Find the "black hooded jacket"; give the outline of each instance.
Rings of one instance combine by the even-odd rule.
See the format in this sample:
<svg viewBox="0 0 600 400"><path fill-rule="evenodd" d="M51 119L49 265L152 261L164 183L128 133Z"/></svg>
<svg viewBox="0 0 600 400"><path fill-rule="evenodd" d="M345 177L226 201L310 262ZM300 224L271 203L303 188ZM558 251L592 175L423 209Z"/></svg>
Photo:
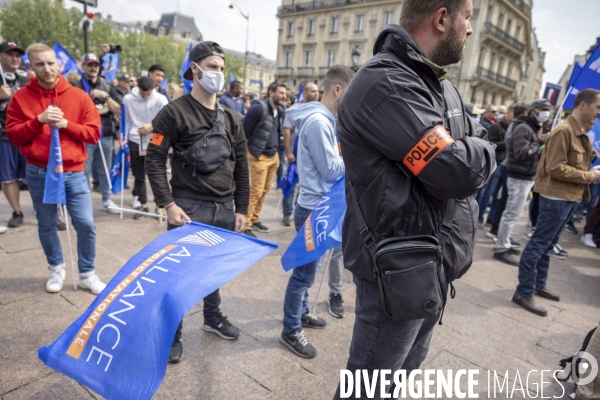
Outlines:
<svg viewBox="0 0 600 400"><path fill-rule="evenodd" d="M465 114L463 103L455 87L443 77L443 71L424 61L422 52L409 34L398 25L390 24L379 34L374 47L374 57L364 64L352 80L342 99L338 112L338 129L346 171L347 211L343 227L344 266L360 278L374 281L374 271L372 259L360 235L350 195L351 181L368 226L378 241L397 236L430 235L437 237L443 217L445 199L457 199L452 231L444 252L444 265L448 283L459 277L471 266L477 225L478 207L471 195L486 185L496 167L494 145L484 139L486 131ZM444 125L445 117L450 144L424 157L428 162L416 175L408 166L408 159L423 138L437 126Z"/></svg>
<svg viewBox="0 0 600 400"><path fill-rule="evenodd" d="M539 138L540 125L535 116L522 116L513 122L513 127L511 137L507 144L507 168L509 177L516 179L533 181L535 177L540 159L540 149L544 142Z"/></svg>

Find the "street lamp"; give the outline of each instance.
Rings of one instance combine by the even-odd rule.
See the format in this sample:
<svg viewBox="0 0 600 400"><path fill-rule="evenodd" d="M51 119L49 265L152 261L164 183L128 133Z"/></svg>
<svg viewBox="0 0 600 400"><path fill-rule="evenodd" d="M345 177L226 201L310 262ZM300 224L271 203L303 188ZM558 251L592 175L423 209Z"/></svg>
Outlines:
<svg viewBox="0 0 600 400"><path fill-rule="evenodd" d="M351 58L353 66L357 66L358 65L360 60L361 52L358 45L356 45L351 54Z"/></svg>
<svg viewBox="0 0 600 400"><path fill-rule="evenodd" d="M232 9L237 8L241 15L245 18L247 22L246 37L245 53L244 60L244 65L243 86L243 90L245 93L246 74L246 70L248 62L248 43L249 21L249 13L244 14L238 5L234 3L230 3L229 8Z"/></svg>

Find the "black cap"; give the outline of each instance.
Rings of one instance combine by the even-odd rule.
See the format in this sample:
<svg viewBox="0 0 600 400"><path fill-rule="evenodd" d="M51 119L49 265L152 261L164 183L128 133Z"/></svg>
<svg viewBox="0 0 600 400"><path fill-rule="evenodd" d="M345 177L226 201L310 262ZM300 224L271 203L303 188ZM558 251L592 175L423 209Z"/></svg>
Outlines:
<svg viewBox="0 0 600 400"><path fill-rule="evenodd" d="M133 80L129 74L120 74L117 76L117 80L119 81L123 81L130 82Z"/></svg>
<svg viewBox="0 0 600 400"><path fill-rule="evenodd" d="M200 43L193 47L189 54L189 61L197 63L201 60L209 56L213 55L221 57L225 60L225 54L217 52L212 49L213 45L221 46L217 43L210 41L206 41ZM184 73L184 79L191 80L194 78L192 72L191 67Z"/></svg>
<svg viewBox="0 0 600 400"><path fill-rule="evenodd" d="M541 98L536 100L535 100L531 103L530 108L531 109L537 109L535 110L545 107L551 107L551 106L550 102L546 99L545 98Z"/></svg>
<svg viewBox="0 0 600 400"><path fill-rule="evenodd" d="M18 51L21 55L25 55L25 51L19 47L16 43L12 42L5 41L5 42L0 43L0 52L7 52L13 50L14 50Z"/></svg>

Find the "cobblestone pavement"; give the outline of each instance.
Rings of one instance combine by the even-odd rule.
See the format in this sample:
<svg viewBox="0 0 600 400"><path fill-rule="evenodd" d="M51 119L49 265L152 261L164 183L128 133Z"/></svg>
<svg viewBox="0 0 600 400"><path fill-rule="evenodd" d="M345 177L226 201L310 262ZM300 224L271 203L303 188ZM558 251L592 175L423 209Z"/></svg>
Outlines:
<svg viewBox="0 0 600 400"><path fill-rule="evenodd" d="M319 299L317 313L328 321L327 329L306 332L319 353L315 359L305 360L295 356L278 342L282 327L282 302L288 277L278 261L294 235L293 228L279 225L280 215L274 216L279 193L270 191L261 221L272 229L259 237L278 243L281 247L222 288L222 310L229 320L241 329L240 339L231 343L202 330L203 319L200 304L191 309L184 321L184 360L178 365L169 365L164 382L156 394L155 399L326 399L333 396L346 361L353 327L355 291L350 272L344 271L345 319L334 319L327 311L327 283ZM517 282L517 269L492 260L493 242L480 231L473 265L467 275L455 283L457 294L449 303L441 326L436 326L429 354L422 368L441 369L479 369L479 384L476 389L481 398L487 398L487 371L496 371L500 378L507 374L510 388L528 385L533 397L541 381L540 370L558 370L558 360L579 350L585 334L600 322L600 250L586 248L579 244L579 236L563 233L561 243L570 255L565 261L552 260L548 287L561 294L561 302L540 301L550 310L547 317L539 317L525 311L510 301ZM37 357L37 349L54 341L87 307L94 297L87 290L74 291L70 271L61 294L47 294L44 287L49 274L37 234L37 227L28 192L21 192L26 224L0 236L0 396L3 400L24 399L83 399L100 397L72 380L44 366ZM93 193L97 231L97 273L107 283L125 262L151 240L165 231L166 226L149 217L135 222L129 214L122 220L101 210L100 194ZM546 371L544 396L566 398L572 391L573 383L566 384L566 394ZM512 236L525 245L526 219L524 215ZM0 224L5 224L11 211L4 197L0 195ZM311 308L317 291L317 283L311 291ZM63 247L66 251L66 233L60 232ZM127 205L132 200L129 190L125 197ZM522 391L516 391L514 398L523 398ZM506 388L503 395L497 393L496 398L506 398Z"/></svg>

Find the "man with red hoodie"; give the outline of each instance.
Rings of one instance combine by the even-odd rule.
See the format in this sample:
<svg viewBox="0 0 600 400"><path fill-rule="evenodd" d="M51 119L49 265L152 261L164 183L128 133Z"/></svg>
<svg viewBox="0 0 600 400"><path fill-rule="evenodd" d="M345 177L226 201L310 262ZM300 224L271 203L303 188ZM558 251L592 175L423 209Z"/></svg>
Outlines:
<svg viewBox="0 0 600 400"><path fill-rule="evenodd" d="M94 144L98 142L100 134L100 117L93 102L86 93L74 87L63 77L59 74L55 51L43 44L33 44L26 50L35 76L23 89L15 93L7 111L6 133L8 138L27 157L26 176L38 223L38 234L48 262L51 276L46 285L46 290L54 294L62 289L65 276L65 265L56 225L57 213L56 205L43 203L44 188L51 140L51 125L59 129L64 172L67 207L77 234L77 240L79 276L79 286L97 294L101 292L105 286L94 272L95 246L96 236L89 185L84 175L84 162L87 157L86 144Z"/></svg>

